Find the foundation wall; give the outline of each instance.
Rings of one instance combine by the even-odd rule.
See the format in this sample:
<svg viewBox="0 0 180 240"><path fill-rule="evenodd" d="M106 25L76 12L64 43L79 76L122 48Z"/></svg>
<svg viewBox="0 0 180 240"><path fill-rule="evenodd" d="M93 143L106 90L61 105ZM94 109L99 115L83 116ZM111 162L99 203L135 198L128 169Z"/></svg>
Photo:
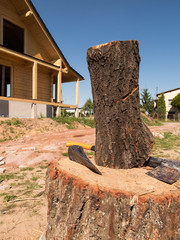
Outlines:
<svg viewBox="0 0 180 240"><path fill-rule="evenodd" d="M22 102L14 101L8 101L0 100L0 117L19 118L32 118L47 117L51 118L53 115L53 106L44 104L35 104Z"/></svg>

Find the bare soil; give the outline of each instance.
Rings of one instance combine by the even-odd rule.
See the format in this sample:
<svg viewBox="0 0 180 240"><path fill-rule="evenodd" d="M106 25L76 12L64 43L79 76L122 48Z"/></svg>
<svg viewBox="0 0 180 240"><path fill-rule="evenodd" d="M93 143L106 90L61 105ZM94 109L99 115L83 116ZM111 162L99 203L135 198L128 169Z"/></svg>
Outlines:
<svg viewBox="0 0 180 240"><path fill-rule="evenodd" d="M47 204L45 194L43 193L45 186L45 177L46 167L49 162L62 160L61 166L68 167L67 157L63 156L63 153L68 153L65 144L67 140L92 144L95 144L95 129L78 125L76 129L69 129L64 125L58 124L50 119L22 119L23 124L16 125L0 124L0 139L7 135L7 140L11 135L12 140L0 142L0 157L4 157L5 165L1 166L6 168L6 174L16 173L18 175L14 179L6 180L0 183L0 187L4 185L9 185L10 189L2 190L0 192L0 239L3 240L11 239L16 240L35 240L40 238L46 228L46 218ZM170 132L174 134L180 134L180 123L166 123L162 126L150 127L151 131L159 133ZM16 195L15 199L8 202L3 201L5 194ZM19 167L25 166L27 170L23 172ZM94 156L89 156L90 160L94 161ZM175 150L180 151L180 147ZM3 117L0 122L5 120ZM100 170L105 171L101 167ZM150 190L147 186L143 186ZM27 167L33 167L33 169L29 168ZM178 187L172 186L174 188Z"/></svg>

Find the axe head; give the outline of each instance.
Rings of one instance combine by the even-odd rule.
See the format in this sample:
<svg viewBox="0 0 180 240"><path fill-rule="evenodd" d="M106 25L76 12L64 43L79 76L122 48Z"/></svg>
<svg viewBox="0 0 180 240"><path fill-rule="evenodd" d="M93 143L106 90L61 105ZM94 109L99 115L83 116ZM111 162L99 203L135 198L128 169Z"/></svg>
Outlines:
<svg viewBox="0 0 180 240"><path fill-rule="evenodd" d="M180 176L180 170L169 167L164 165L161 165L152 170L146 173L148 175L159 180L169 184L172 184L177 181Z"/></svg>
<svg viewBox="0 0 180 240"><path fill-rule="evenodd" d="M69 147L68 150L69 159L78 163L85 166L94 172L98 174L102 175L101 173L96 167L88 158L85 153L82 147L77 145L73 145Z"/></svg>

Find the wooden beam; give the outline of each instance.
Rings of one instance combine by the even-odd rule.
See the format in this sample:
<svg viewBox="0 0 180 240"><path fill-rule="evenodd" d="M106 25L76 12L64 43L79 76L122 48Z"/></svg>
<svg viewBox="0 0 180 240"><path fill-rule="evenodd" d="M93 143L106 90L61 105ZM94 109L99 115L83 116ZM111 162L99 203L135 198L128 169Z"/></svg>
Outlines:
<svg viewBox="0 0 180 240"><path fill-rule="evenodd" d="M61 91L62 77L62 59L60 62L60 69L58 73L57 80L57 102L60 103L61 103Z"/></svg>
<svg viewBox="0 0 180 240"><path fill-rule="evenodd" d="M64 108L69 108L76 109L77 107L76 105L66 104L60 103L56 103L41 101L35 100L31 99L33 100L27 99L17 98L5 97L1 97L0 95L0 100L11 101L25 102L35 104L44 104L54 106L58 106Z"/></svg>
<svg viewBox="0 0 180 240"><path fill-rule="evenodd" d="M77 79L76 84L76 104L78 107L79 101L79 79Z"/></svg>
<svg viewBox="0 0 180 240"><path fill-rule="evenodd" d="M32 99L37 99L37 62L34 62L32 70Z"/></svg>
<svg viewBox="0 0 180 240"><path fill-rule="evenodd" d="M33 15L32 11L29 11L25 13L25 17L29 17Z"/></svg>
<svg viewBox="0 0 180 240"><path fill-rule="evenodd" d="M34 57L29 56L19 53L16 52L12 50L7 49L1 46L0 47L0 52L3 52L11 55L12 56L19 58L23 60L26 60L30 62L34 63L35 60L38 64L57 71L59 70L59 67L48 63L42 61L37 59L32 58Z"/></svg>

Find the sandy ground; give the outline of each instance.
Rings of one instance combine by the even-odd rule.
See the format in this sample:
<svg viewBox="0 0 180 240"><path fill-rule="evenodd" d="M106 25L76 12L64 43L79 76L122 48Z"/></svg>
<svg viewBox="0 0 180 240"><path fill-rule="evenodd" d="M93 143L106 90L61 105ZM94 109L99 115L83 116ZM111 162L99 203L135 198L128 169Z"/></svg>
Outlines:
<svg viewBox="0 0 180 240"><path fill-rule="evenodd" d="M42 168L41 172L38 170L41 165L49 162L62 160L62 165L66 167L67 159L61 153L67 153L67 149L65 145L66 141L70 140L73 141L91 144L95 144L95 129L87 127L81 126L77 129L68 129L63 125L57 125L51 120L41 119L43 120L35 120L27 122L28 127L24 127L22 131L18 125L15 129L20 129L14 134L19 135L17 139L0 143L0 157L4 157L5 165L1 166L6 168L6 173L16 172L20 172L19 166L23 165L27 166L33 166L34 169L27 174L24 178L30 179L32 176L36 176L43 181L39 184L42 189L35 189L34 191L40 192L44 187L45 174L46 169ZM12 239L16 240L31 239L38 239L46 229L46 216L47 206L46 199L44 195L35 200L28 200L28 197L24 194L22 198L27 200L14 203L15 207L8 209L9 203L3 203L3 191L0 191L0 214L0 240ZM151 131L160 133L167 132L172 132L175 134L180 134L180 123L167 123L162 126L156 126L150 127ZM11 181L11 187L9 191L14 191L19 195L17 185L13 185ZM1 124L0 129L0 133L6 134ZM9 184L9 181L3 181L0 185ZM15 130L11 131L15 133ZM92 161L93 157L91 157Z"/></svg>

